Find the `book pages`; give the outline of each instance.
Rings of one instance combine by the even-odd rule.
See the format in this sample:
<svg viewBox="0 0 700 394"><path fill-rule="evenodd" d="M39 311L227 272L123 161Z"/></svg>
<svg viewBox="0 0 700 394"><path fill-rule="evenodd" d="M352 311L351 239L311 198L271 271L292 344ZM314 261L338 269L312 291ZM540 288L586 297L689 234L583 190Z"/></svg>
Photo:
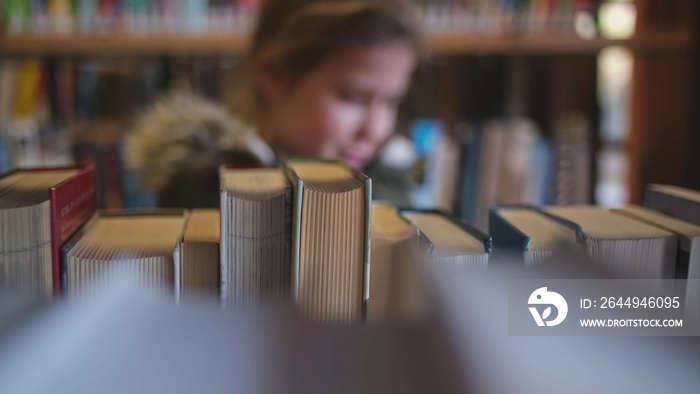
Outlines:
<svg viewBox="0 0 700 394"><path fill-rule="evenodd" d="M401 216L395 208L387 204L374 202L372 208L371 253L370 276L370 294L367 315L367 321L372 323L393 320L401 320L410 319L416 314L412 295L419 293L419 283L410 282L412 265L419 263L418 236L417 229Z"/></svg>
<svg viewBox="0 0 700 394"><path fill-rule="evenodd" d="M441 214L426 212L408 212L404 215L431 240L434 246L433 260L440 263L454 264L468 267L485 269L488 264L489 254L485 251L484 241L475 237Z"/></svg>
<svg viewBox="0 0 700 394"><path fill-rule="evenodd" d="M190 212L183 236L181 274L183 299L190 297L206 297L219 299L220 267L219 261L220 217L219 209L195 209Z"/></svg>
<svg viewBox="0 0 700 394"><path fill-rule="evenodd" d="M612 270L626 278L647 279L658 279L667 278L675 262L676 248L678 240L671 232L653 226L594 206L553 206L544 208L545 211L580 225L586 238L587 247L591 257L597 261L607 264Z"/></svg>
<svg viewBox="0 0 700 394"><path fill-rule="evenodd" d="M365 211L369 209L364 176L337 162L307 161L293 162L287 164L303 184L301 213L298 225L300 242L299 247L298 288L297 301L302 312L313 319L327 323L340 324L359 322L362 318L365 295L366 259L369 236L367 232Z"/></svg>
<svg viewBox="0 0 700 394"><path fill-rule="evenodd" d="M264 302L276 302L290 299L291 198L291 188L281 169L270 168L252 169L231 169L221 169L221 299L224 306L255 305Z"/></svg>
<svg viewBox="0 0 700 394"><path fill-rule="evenodd" d="M176 267L180 267L180 261L175 261L181 240L185 217L184 213L180 215L174 214L146 214L102 215L96 217L91 226L67 252L65 265L67 281L66 291L69 296L83 296L99 292L112 277L121 274L131 275L142 289L161 294L176 296L181 285L177 282Z"/></svg>
<svg viewBox="0 0 700 394"><path fill-rule="evenodd" d="M49 189L78 173L77 168L67 170L35 171L19 171L0 178L0 287L12 286L21 291L49 298L53 291L53 274L51 240L51 209Z"/></svg>
<svg viewBox="0 0 700 394"><path fill-rule="evenodd" d="M534 209L529 208L509 207L503 207L496 210L497 215L504 219L511 225L527 236L529 240L523 253L523 258L525 265L535 265L543 262L555 255L558 251L567 250L572 250L577 248L577 240L575 231Z"/></svg>

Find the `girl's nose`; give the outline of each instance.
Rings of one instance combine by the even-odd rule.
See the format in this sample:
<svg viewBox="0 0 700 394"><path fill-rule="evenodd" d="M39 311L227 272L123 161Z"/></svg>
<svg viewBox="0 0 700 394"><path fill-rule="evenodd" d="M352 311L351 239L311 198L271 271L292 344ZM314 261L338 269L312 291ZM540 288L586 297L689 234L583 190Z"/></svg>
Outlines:
<svg viewBox="0 0 700 394"><path fill-rule="evenodd" d="M382 106L377 104L370 106L370 107L358 133L357 139L366 140L375 143L381 143L388 135L391 129L394 117L392 113Z"/></svg>

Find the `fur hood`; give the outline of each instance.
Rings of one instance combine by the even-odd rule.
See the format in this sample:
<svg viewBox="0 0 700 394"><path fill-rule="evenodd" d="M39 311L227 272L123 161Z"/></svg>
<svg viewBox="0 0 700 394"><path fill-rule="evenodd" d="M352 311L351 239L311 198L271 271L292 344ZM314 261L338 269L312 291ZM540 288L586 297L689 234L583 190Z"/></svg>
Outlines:
<svg viewBox="0 0 700 394"><path fill-rule="evenodd" d="M252 127L235 118L223 106L189 92L179 91L163 97L138 118L127 139L126 159L128 167L139 172L144 185L156 189L163 189L174 179L184 173L195 174L216 171L220 165L226 163L233 154L242 153L264 164L273 164L276 158L270 148L257 134Z"/></svg>

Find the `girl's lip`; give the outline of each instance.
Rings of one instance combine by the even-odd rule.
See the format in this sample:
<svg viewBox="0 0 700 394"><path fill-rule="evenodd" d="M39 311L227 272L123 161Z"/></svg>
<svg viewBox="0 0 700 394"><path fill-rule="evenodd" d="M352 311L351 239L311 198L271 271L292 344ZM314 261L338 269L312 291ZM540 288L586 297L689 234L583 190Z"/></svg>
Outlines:
<svg viewBox="0 0 700 394"><path fill-rule="evenodd" d="M370 157L365 155L353 155L347 154L349 155L342 155L342 158L347 162L352 165L357 167L361 166L365 164L369 161Z"/></svg>

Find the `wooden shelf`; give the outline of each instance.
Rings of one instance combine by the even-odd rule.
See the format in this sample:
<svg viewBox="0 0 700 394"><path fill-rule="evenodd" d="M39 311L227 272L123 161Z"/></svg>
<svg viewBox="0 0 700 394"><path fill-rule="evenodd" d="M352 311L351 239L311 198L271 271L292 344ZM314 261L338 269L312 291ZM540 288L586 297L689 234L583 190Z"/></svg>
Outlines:
<svg viewBox="0 0 700 394"><path fill-rule="evenodd" d="M244 51L249 38L244 33L223 35L182 36L178 35L140 36L133 35L105 36L8 36L0 37L0 55L105 55L109 56L130 55L142 55L239 54ZM428 38L429 49L438 54L509 54L513 53L534 54L593 54L608 46L619 45L636 51L651 52L681 52L690 50L692 42L692 35L683 33L651 36L622 40L595 39L587 40L572 36L480 36L451 33L447 34L431 34Z"/></svg>
<svg viewBox="0 0 700 394"><path fill-rule="evenodd" d="M200 36L170 35L146 36L130 35L108 36L9 36L0 38L0 55L37 55L60 54L91 55L146 55L169 54L176 55L199 54L236 54L242 52L247 42L247 35L206 35Z"/></svg>
<svg viewBox="0 0 700 394"><path fill-rule="evenodd" d="M572 36L512 36L508 37L468 36L467 37L453 34L445 35L434 35L429 38L429 45L436 53L451 54L511 54L515 53L532 54L561 54L565 55L588 54L594 54L607 47L614 46L623 46L635 51L646 52L679 52L691 50L692 42L691 34L656 35L648 37L619 40L612 40L599 38L587 40Z"/></svg>

